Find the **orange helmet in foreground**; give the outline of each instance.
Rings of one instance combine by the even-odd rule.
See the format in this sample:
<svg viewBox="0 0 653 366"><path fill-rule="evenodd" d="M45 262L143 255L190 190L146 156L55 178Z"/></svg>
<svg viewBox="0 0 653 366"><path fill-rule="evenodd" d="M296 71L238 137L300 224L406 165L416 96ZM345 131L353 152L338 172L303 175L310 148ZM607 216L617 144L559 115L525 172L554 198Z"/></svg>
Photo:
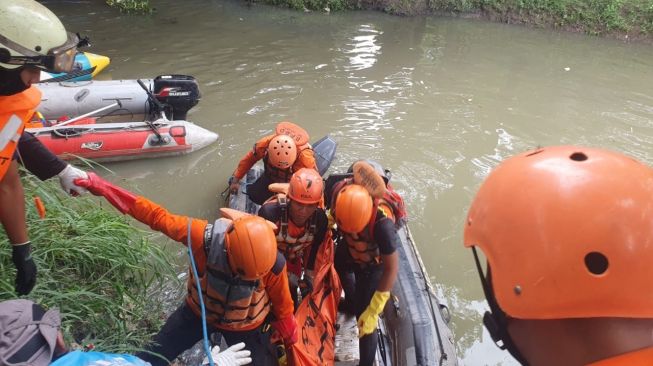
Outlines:
<svg viewBox="0 0 653 366"><path fill-rule="evenodd" d="M297 158L297 148L294 140L290 136L284 135L278 135L273 137L268 146L267 151L269 162L275 167L281 169L287 169L292 166Z"/></svg>
<svg viewBox="0 0 653 366"><path fill-rule="evenodd" d="M491 272L491 288L501 309L511 317L525 319L550 319L608 317L653 318L653 180L653 170L632 158L615 152L584 147L561 146L542 148L517 155L502 162L487 178L480 188L470 208L464 230L465 247L478 246L486 256Z"/></svg>
<svg viewBox="0 0 653 366"><path fill-rule="evenodd" d="M336 197L335 212L335 219L339 229L347 233L358 233L362 231L371 219L373 207L373 201L368 191L362 186L355 184L349 184L342 188Z"/></svg>
<svg viewBox="0 0 653 366"><path fill-rule="evenodd" d="M316 170L308 168L302 168L293 174L290 180L288 192L288 197L297 202L304 204L312 204L319 203L322 198L324 184L321 176Z"/></svg>
<svg viewBox="0 0 653 366"><path fill-rule="evenodd" d="M257 279L269 272L275 263L277 256L277 245L275 236L272 227L261 217L248 215L234 220L232 225L228 230L226 236L226 248L228 255L228 261L232 270L244 279L249 280Z"/></svg>

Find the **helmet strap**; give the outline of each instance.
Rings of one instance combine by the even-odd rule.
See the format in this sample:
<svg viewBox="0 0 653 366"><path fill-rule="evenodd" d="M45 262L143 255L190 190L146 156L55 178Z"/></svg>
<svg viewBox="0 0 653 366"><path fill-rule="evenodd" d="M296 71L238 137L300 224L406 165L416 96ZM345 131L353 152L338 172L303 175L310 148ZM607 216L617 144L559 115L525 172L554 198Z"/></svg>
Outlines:
<svg viewBox="0 0 653 366"><path fill-rule="evenodd" d="M491 272L488 265L487 277L483 275L482 267L475 247L472 247L475 263L482 285L483 291L491 311L486 311L483 316L483 323L493 340L496 346L502 350L507 350L521 365L528 366L528 363L514 343L508 331L507 326L508 321L505 312L499 306L494 295L491 284Z"/></svg>
<svg viewBox="0 0 653 366"><path fill-rule="evenodd" d="M281 213L280 228L280 232L283 238L287 238L288 232L288 203L286 195L279 194L277 195Z"/></svg>

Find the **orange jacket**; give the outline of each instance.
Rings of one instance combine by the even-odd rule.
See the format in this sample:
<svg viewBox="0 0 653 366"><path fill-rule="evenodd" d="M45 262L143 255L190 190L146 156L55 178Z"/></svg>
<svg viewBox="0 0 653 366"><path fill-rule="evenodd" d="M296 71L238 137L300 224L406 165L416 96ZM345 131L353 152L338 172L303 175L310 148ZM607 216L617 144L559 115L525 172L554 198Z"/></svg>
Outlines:
<svg viewBox="0 0 653 366"><path fill-rule="evenodd" d="M20 137L24 129L25 123L30 120L41 99L41 92L33 86L20 93L9 96L0 96L0 181L2 180L11 162Z"/></svg>
<svg viewBox="0 0 653 366"><path fill-rule="evenodd" d="M225 314L225 310L219 307L217 314L207 301L207 297L203 296L207 307L207 318L210 324L217 328L228 330L248 330L256 328L262 324L265 319L265 315L271 310L277 319L283 319L293 314L294 307L287 284L287 274L285 264L281 271L276 274L271 271L260 279L260 287L263 291L264 303L260 304L249 304L252 309L256 308L257 313L255 317L246 322L234 323L222 322L223 318L230 318L230 314ZM188 241L187 234L189 217L169 213L168 211L143 197L138 197L134 205L128 213L139 221L149 225L152 229L162 232L172 239L186 245ZM208 223L206 220L192 219L191 230L191 238L192 250L203 289L203 295L206 295L207 289L206 271L207 261L205 246L205 234ZM187 302L190 307L199 318L200 308L193 298L196 291L193 276L189 276ZM255 298L260 301L261 296ZM268 297L270 301L265 301Z"/></svg>
<svg viewBox="0 0 653 366"><path fill-rule="evenodd" d="M233 174L233 176L239 180L243 178L249 170L258 160L262 159L266 156L269 143L276 135L272 134L264 137L257 141L252 149L242 158ZM308 144L306 145L297 147L298 152L298 156L288 175L289 177L294 172L302 168L311 168L317 170L317 167L313 151Z"/></svg>
<svg viewBox="0 0 653 366"><path fill-rule="evenodd" d="M616 356L611 358L592 363L586 366L646 366L653 365L653 347L650 347Z"/></svg>

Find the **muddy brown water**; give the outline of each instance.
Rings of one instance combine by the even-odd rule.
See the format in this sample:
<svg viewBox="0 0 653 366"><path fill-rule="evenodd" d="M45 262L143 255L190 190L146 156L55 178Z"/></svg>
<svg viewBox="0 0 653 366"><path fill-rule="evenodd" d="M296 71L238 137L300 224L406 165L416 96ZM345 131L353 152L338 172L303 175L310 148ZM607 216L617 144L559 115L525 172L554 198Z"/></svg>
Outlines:
<svg viewBox="0 0 653 366"><path fill-rule="evenodd" d="M495 348L481 324L481 314L485 305L471 253L462 247L462 226L468 205L484 176L505 157L539 145L576 144L613 148L653 164L653 47L598 38L461 19L396 17L374 12L355 12L340 14L302 13L241 2L196 0L152 2L157 9L153 17L124 16L98 2L46 2L63 20L68 28L91 36L94 52L111 56L112 63L99 79L146 78L168 73L193 74L200 82L203 97L188 119L221 135L217 144L183 157L109 164L116 176L109 178L135 189L174 212L209 219L215 218L220 194L237 162L259 137L272 131L276 122L289 119L302 125L316 138L329 133L340 143L334 168L343 169L359 157L376 158L393 171L393 182L408 203L411 229L442 300L450 306L460 359L467 365L512 365L511 357Z"/></svg>

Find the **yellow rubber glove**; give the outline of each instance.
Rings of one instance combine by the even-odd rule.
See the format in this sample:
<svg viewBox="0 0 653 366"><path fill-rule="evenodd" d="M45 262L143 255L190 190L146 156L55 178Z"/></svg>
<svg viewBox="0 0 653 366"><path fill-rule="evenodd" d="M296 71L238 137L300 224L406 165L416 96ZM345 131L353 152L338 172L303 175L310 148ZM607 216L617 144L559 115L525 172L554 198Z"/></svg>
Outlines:
<svg viewBox="0 0 653 366"><path fill-rule="evenodd" d="M358 320L359 338L372 333L377 328L379 315L383 310L390 296L390 291L383 292L375 291L370 303L366 309L361 315Z"/></svg>

